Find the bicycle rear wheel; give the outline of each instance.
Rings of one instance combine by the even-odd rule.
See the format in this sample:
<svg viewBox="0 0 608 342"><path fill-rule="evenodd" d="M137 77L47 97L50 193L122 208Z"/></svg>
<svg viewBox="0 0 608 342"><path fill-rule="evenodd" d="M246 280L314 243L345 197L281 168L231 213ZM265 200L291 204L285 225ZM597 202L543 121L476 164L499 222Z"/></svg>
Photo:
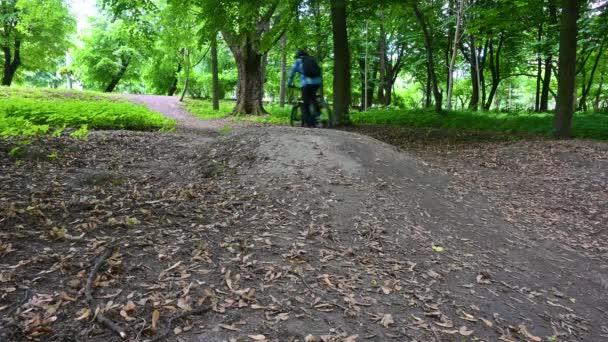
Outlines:
<svg viewBox="0 0 608 342"><path fill-rule="evenodd" d="M290 125L293 126L301 126L302 124L302 119L301 110L299 105L297 105L293 107L290 115Z"/></svg>

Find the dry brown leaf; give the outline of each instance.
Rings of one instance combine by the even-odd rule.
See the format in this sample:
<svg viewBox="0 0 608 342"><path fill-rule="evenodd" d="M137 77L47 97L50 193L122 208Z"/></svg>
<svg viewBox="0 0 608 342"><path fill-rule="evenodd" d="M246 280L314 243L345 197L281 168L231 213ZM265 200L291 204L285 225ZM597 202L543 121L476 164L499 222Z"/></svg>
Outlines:
<svg viewBox="0 0 608 342"><path fill-rule="evenodd" d="M79 321L86 320L91 316L91 310L87 308L85 309L80 309L82 310L78 311L78 315L79 315L75 320Z"/></svg>
<svg viewBox="0 0 608 342"><path fill-rule="evenodd" d="M380 321L380 325L381 324L388 329L389 325L394 324L394 322L393 318L391 314L385 314Z"/></svg>
<svg viewBox="0 0 608 342"><path fill-rule="evenodd" d="M219 324L219 328L220 327L227 330L239 332L240 330L240 329L233 325Z"/></svg>
<svg viewBox="0 0 608 342"><path fill-rule="evenodd" d="M249 338L255 341L266 341L266 337L264 335L258 334L260 335L248 335Z"/></svg>
<svg viewBox="0 0 608 342"><path fill-rule="evenodd" d="M486 319L482 318L480 318L484 323L486 326L491 327L493 326L493 323L490 321Z"/></svg>
<svg viewBox="0 0 608 342"><path fill-rule="evenodd" d="M152 316L152 330L156 330L157 329L157 325L160 318L160 311L157 309L153 311Z"/></svg>
<svg viewBox="0 0 608 342"><path fill-rule="evenodd" d="M459 329L459 333L463 336L470 336L473 332L473 330L468 330L466 326L463 326Z"/></svg>
<svg viewBox="0 0 608 342"><path fill-rule="evenodd" d="M534 335L527 331L527 329L525 325L522 324L518 326L520 334L524 335L526 338L532 341L536 342L540 342L543 340L539 337Z"/></svg>

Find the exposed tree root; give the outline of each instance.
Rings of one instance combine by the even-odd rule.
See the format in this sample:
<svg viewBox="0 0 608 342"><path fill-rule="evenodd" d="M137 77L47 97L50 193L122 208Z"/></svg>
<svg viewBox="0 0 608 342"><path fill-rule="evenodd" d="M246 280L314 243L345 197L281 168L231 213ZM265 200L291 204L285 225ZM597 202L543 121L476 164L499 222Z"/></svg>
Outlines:
<svg viewBox="0 0 608 342"><path fill-rule="evenodd" d="M172 325L174 321L184 318L188 316L200 315L207 312L212 310L212 305L202 307L195 310L184 312L181 313L171 318L168 323L168 327L164 333L156 337L149 342L151 342L164 341L169 334L170 334Z"/></svg>
<svg viewBox="0 0 608 342"><path fill-rule="evenodd" d="M92 294L92 285L97 273L101 267L105 262L112 254L116 245L113 240L101 256L97 260L87 279L85 290L86 299L89 304L91 311L95 313L95 318L100 324L105 326L117 334L124 339L128 336L118 325L111 320L104 316L102 312L97 310L97 303Z"/></svg>

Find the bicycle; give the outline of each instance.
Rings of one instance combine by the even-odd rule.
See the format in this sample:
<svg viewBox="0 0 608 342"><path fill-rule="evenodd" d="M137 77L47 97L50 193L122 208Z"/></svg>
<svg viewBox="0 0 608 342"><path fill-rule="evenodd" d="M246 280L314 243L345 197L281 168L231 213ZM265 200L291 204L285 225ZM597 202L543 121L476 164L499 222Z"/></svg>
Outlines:
<svg viewBox="0 0 608 342"><path fill-rule="evenodd" d="M332 115L332 111L330 106L324 99L321 95L317 95L317 100L321 113L317 116L315 121L322 127L329 127L329 121ZM304 123L302 119L302 109L304 105L303 100L299 97L295 100L290 101L293 105L290 115L290 126L304 126ZM314 106L311 105L310 111L311 115L314 115ZM299 88L292 87L289 89L297 89ZM293 95L289 97L293 99Z"/></svg>

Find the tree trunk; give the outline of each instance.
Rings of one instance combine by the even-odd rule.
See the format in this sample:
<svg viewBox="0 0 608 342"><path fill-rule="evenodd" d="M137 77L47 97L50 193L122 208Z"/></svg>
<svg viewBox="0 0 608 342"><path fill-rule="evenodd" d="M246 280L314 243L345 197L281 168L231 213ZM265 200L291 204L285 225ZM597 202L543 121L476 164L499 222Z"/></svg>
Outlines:
<svg viewBox="0 0 608 342"><path fill-rule="evenodd" d="M117 75L116 74L105 89L104 92L109 93L113 92L126 72L129 65L129 62L123 60L122 62L121 60L121 67Z"/></svg>
<svg viewBox="0 0 608 342"><path fill-rule="evenodd" d="M541 22L538 28L538 32L537 43L539 44L537 54L537 78L536 82L535 105L535 112L539 112L540 110L541 85L542 79L542 66L541 49L540 44L542 40L543 34L543 26Z"/></svg>
<svg viewBox="0 0 608 342"><path fill-rule="evenodd" d="M437 113L442 113L442 94L439 92L437 78L435 71L434 63L432 42L432 38L428 30L426 21L423 14L419 9L417 4L413 2L413 8L417 19L423 31L424 37L427 53L427 60L429 72L431 80L433 93L435 101L435 109Z"/></svg>
<svg viewBox="0 0 608 342"><path fill-rule="evenodd" d="M453 77L454 67L458 50L457 50L460 33L460 29L463 13L463 8L465 0L457 0L460 2L457 14L457 21L454 35L454 39L451 57L448 70L448 82L447 105L447 109L452 111L452 104L453 82L454 84Z"/></svg>
<svg viewBox="0 0 608 342"><path fill-rule="evenodd" d="M583 92L581 96L580 104L578 108L587 111L587 99L591 88L593 84L593 82L598 65L603 52L604 47L606 40L604 40L601 44L592 68L587 85L583 87Z"/></svg>
<svg viewBox="0 0 608 342"><path fill-rule="evenodd" d="M349 107L351 94L350 65L350 58L348 42L347 24L346 21L347 17L346 0L331 0L331 12L333 32L334 58L334 77L333 84L334 114L332 120L332 125L345 125L350 123L349 114Z"/></svg>
<svg viewBox="0 0 608 342"><path fill-rule="evenodd" d="M605 79L606 64L605 64L602 70L600 75L600 79L594 102L594 110L596 110L596 111L600 109L600 100Z"/></svg>
<svg viewBox="0 0 608 342"><path fill-rule="evenodd" d="M501 33L497 50L494 52L493 46L493 42L490 42L489 46L490 68L492 80L492 84L489 96L487 101L484 105L484 110L490 110L492 103L497 91L499 84L501 80L500 71L500 56L502 48L504 41L504 35Z"/></svg>
<svg viewBox="0 0 608 342"><path fill-rule="evenodd" d="M188 89L191 67L190 52L188 49L184 49L186 50L185 54L186 68L186 77L185 79L184 86L179 102L183 102L186 93Z"/></svg>
<svg viewBox="0 0 608 342"><path fill-rule="evenodd" d="M236 115L262 115L267 113L263 106L264 70L264 57L258 50L254 48L252 41L247 37L237 45L231 45L230 47L236 62L238 74L236 107L232 112Z"/></svg>
<svg viewBox="0 0 608 342"><path fill-rule="evenodd" d="M72 76L69 74L67 74L66 77L67 77L67 81L68 89L72 90L73 88L73 83Z"/></svg>
<svg viewBox="0 0 608 342"><path fill-rule="evenodd" d="M550 48L544 62L545 66L542 91L540 100L539 111L547 111L548 109L549 96L551 83L553 56ZM551 23L557 24L557 15L556 0L549 0L549 12Z"/></svg>
<svg viewBox="0 0 608 342"><path fill-rule="evenodd" d="M217 33L215 33L212 38L211 42L212 76L212 107L215 111L219 110L220 106L219 102L220 98L219 74L218 61L218 48Z"/></svg>
<svg viewBox="0 0 608 342"><path fill-rule="evenodd" d="M21 50L20 52L21 44L21 40L17 39L14 44L15 51L14 52L14 56L12 59L11 54L10 47L6 46L3 48L4 56L4 69L2 81L2 86L9 86L11 85L15 75L18 68L21 64Z"/></svg>
<svg viewBox="0 0 608 342"><path fill-rule="evenodd" d="M280 91L280 95L279 104L282 109L285 105L286 100L287 72L287 35L283 35L281 42L282 55L281 58L281 70Z"/></svg>
<svg viewBox="0 0 608 342"><path fill-rule="evenodd" d="M477 110L479 105L480 96L480 84L478 70L479 70L478 65L477 53L475 41L475 37L471 37L471 49L469 58L470 62L470 69L472 89L471 98L469 104L469 109L473 110Z"/></svg>
<svg viewBox="0 0 608 342"><path fill-rule="evenodd" d="M168 96L174 96L177 91L178 83L178 76L182 69L182 61L180 60L179 59L178 64L174 77L174 79L167 93Z"/></svg>
<svg viewBox="0 0 608 342"><path fill-rule="evenodd" d="M576 71L577 35L577 21L579 4L579 0L563 0L562 11L560 37L559 60L558 87L556 111L554 121L555 135L559 138L571 138L571 124L574 108L574 98Z"/></svg>
<svg viewBox="0 0 608 342"><path fill-rule="evenodd" d="M379 50L378 54L379 64L379 85L378 89L377 100L380 105L386 105L385 97L384 93L385 89L386 75L386 58L387 60L386 51L386 34L385 29L383 24L380 24L380 34L378 46Z"/></svg>
<svg viewBox="0 0 608 342"><path fill-rule="evenodd" d="M432 103L432 94L431 96L432 90L432 83L429 66L428 67L428 62L426 63L427 67L427 74L425 92L425 97L426 95L425 102L425 108L430 108Z"/></svg>

